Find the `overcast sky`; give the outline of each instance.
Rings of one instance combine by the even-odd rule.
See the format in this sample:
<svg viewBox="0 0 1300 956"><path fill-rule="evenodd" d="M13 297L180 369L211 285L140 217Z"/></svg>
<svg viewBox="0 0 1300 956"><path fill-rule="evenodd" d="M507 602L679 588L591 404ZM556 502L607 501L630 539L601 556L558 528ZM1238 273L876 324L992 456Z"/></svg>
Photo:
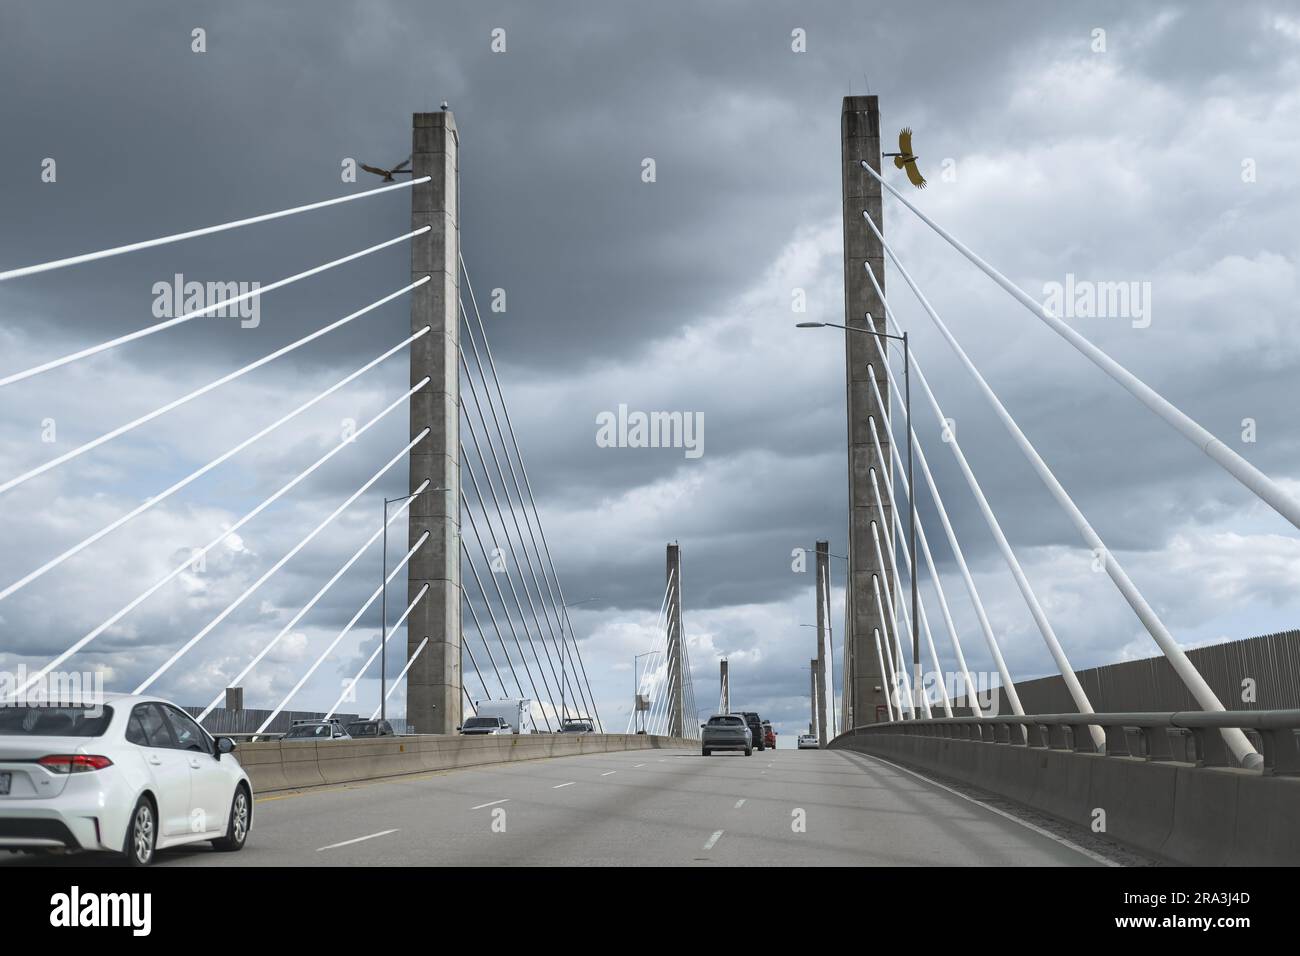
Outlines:
<svg viewBox="0 0 1300 956"><path fill-rule="evenodd" d="M7 3L0 14L0 270L371 188L339 180L344 159L388 165L410 152L410 114L449 100L461 132L463 251L479 297L504 288L508 310L485 319L554 559L569 600L595 597L572 614L605 724L627 723L633 655L653 648L667 541L683 546L685 620L700 707L717 702L717 657L730 657L734 699L795 734L807 723L807 663L815 650L813 576L791 571L791 550L823 538L845 553L846 469L842 339L833 331L795 331L794 321L843 316L839 140L841 97L878 93L886 135L910 125L930 188L908 197L1036 297L1069 274L1086 281L1150 283L1149 324L1109 315L1070 322L1268 474L1300 491L1296 155L1300 152L1300 12L1293 4L595 3L234 2L186 5L116 2ZM1174 634L1187 646L1294 627L1300 562L1294 530L1125 393L893 201L886 202L885 233L922 288ZM410 318L405 298L0 496L0 577L13 581L402 340ZM363 422L405 392L408 372L401 354L0 604L0 663L44 665L337 442L345 418ZM3 389L0 415L2 476L16 475L391 292L409 280L408 252L399 246L264 297L257 328L205 318ZM267 283L407 231L409 200L403 192L0 285L0 375L19 370L153 323L153 283L185 278ZM1153 654L1154 646L891 268L885 290L1071 659L1080 667ZM159 591L65 666L104 670L110 690L128 690L201 628L405 444L407 416L401 407L189 573ZM401 462L152 688L185 704L206 704L378 526L380 497L405 491ZM1049 674L1054 667L932 418L918 428L1015 676ZM374 547L244 682L248 707L273 706L360 605L379 578ZM596 416L619 407L703 414L705 452L598 447ZM378 640L372 612L295 698L298 709L326 709ZM992 670L940 528L927 500L921 506L972 669ZM838 644L845 564L833 561ZM373 707L378 681L368 678L359 697ZM792 312L794 289L806 291L807 314ZM206 30L206 52L192 52L193 29Z"/></svg>

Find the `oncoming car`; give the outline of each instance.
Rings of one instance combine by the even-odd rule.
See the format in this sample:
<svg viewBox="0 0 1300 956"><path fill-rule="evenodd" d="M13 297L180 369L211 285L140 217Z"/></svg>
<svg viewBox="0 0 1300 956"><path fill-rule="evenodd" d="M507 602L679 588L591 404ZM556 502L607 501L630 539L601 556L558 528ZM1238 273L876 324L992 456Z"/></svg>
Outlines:
<svg viewBox="0 0 1300 956"><path fill-rule="evenodd" d="M497 716L474 716L466 719L459 729L460 735L499 735L512 734L514 731L504 718Z"/></svg>
<svg viewBox="0 0 1300 956"><path fill-rule="evenodd" d="M252 788L248 776L232 754L236 743L229 737L212 737L186 712L162 699L129 695L105 695L102 703L82 700L0 706L0 849L109 851L123 854L128 864L142 867L154 861L156 849L208 841L218 850L238 851L245 845L253 820Z"/></svg>
<svg viewBox="0 0 1300 956"><path fill-rule="evenodd" d="M281 739L289 742L335 740L351 740L351 736L338 719L325 720L312 720L302 719L294 721L290 729Z"/></svg>
<svg viewBox="0 0 1300 956"><path fill-rule="evenodd" d="M348 723L344 729L351 739L370 737L396 736L395 731L387 720L374 719L370 720L359 720Z"/></svg>

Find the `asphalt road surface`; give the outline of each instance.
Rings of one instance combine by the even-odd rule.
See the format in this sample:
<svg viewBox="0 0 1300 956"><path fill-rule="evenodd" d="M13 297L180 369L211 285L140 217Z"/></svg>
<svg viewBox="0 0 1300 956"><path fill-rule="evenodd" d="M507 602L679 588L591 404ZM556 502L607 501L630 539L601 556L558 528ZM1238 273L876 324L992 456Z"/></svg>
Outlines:
<svg viewBox="0 0 1300 956"><path fill-rule="evenodd" d="M255 826L242 853L218 853L205 846L159 852L157 866L644 865L668 866L911 865L1021 866L1097 866L1111 861L1068 839L882 761L841 751L779 750L703 758L698 751L645 751L589 755L489 766L259 797L255 805ZM87 855L40 859L44 863L86 865Z"/></svg>

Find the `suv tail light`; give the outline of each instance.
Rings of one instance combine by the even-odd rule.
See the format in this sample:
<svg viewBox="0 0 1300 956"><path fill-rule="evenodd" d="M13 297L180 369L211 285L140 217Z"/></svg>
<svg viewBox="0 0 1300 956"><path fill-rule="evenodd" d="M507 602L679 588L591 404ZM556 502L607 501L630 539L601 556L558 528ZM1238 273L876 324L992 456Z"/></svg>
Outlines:
<svg viewBox="0 0 1300 956"><path fill-rule="evenodd" d="M108 757L100 755L68 754L47 755L37 761L40 765L53 772L66 774L95 771L111 766L112 762Z"/></svg>

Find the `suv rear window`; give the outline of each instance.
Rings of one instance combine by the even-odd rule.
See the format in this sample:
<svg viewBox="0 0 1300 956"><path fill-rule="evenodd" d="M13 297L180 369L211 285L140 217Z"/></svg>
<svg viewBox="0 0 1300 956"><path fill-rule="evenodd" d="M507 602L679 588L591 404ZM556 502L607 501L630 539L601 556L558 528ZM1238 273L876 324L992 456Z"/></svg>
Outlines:
<svg viewBox="0 0 1300 956"><path fill-rule="evenodd" d="M709 719L708 724L715 726L741 726L744 722L742 718L735 716L714 716Z"/></svg>
<svg viewBox="0 0 1300 956"><path fill-rule="evenodd" d="M56 706L23 705L19 706L0 706L0 735L25 736L98 737L105 733L112 719L112 708L105 705L96 707L84 706Z"/></svg>
<svg viewBox="0 0 1300 956"><path fill-rule="evenodd" d="M285 735L286 739L329 737L331 736L331 726L324 724L310 724L296 726L290 729Z"/></svg>

